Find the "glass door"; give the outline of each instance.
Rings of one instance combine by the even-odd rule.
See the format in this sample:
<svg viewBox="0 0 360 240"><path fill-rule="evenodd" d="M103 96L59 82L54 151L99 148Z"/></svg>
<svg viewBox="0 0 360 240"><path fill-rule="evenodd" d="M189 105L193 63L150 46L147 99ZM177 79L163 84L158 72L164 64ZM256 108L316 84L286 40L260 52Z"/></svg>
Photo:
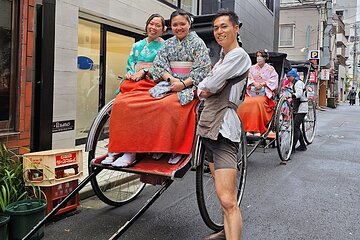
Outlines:
<svg viewBox="0 0 360 240"><path fill-rule="evenodd" d="M77 98L76 129L76 145L85 143L86 138L92 123L101 108L117 95L114 94L119 87L120 82L117 76L124 76L126 71L127 59L132 47L133 43L138 40L140 36L136 34L112 27L83 19L79 19L78 32L78 60L77 83Z"/></svg>
<svg viewBox="0 0 360 240"><path fill-rule="evenodd" d="M105 104L107 103L115 97L115 93L119 86L120 80L119 82L118 76L124 76L126 72L127 59L131 50L131 48L135 40L133 37L125 36L118 33L113 32L109 31L106 31L106 52L105 56L106 62L105 89Z"/></svg>
<svg viewBox="0 0 360 240"><path fill-rule="evenodd" d="M99 97L100 59L100 36L101 28L100 24L94 23L83 19L79 19L78 34L78 60L77 83L77 99L76 126L76 139L86 138L93 119L95 118L98 112L99 104Z"/></svg>

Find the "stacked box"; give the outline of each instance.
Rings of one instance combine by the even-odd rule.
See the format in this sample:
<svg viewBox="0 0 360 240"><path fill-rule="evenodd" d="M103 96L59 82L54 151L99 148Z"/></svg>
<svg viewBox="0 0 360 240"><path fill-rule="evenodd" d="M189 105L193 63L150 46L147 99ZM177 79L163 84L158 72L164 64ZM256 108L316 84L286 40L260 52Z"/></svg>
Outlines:
<svg viewBox="0 0 360 240"><path fill-rule="evenodd" d="M44 186L52 186L56 185L60 183L68 182L72 180L79 179L83 174L83 165L82 150L78 149L60 149L56 150L52 150L24 154L24 160L23 164L26 182L27 182L27 185Z"/></svg>
<svg viewBox="0 0 360 240"><path fill-rule="evenodd" d="M78 186L78 180L83 174L83 163L82 150L78 149L59 149L57 150L51 150L24 154L23 164L25 180L27 185L39 186L46 196L47 200L47 211L48 213L55 207L72 191ZM57 213L56 215L76 209L79 205L79 194L76 194L74 198L69 201L66 206L62 207Z"/></svg>
<svg viewBox="0 0 360 240"><path fill-rule="evenodd" d="M45 187L40 187L46 196L47 200L47 214L51 212L53 208L54 208L70 193L78 186L78 180L74 180L72 181L58 184L53 186ZM80 204L79 199L79 194L76 194L72 199L67 202L67 205L59 209L59 211L54 215L58 215L69 211L75 210Z"/></svg>

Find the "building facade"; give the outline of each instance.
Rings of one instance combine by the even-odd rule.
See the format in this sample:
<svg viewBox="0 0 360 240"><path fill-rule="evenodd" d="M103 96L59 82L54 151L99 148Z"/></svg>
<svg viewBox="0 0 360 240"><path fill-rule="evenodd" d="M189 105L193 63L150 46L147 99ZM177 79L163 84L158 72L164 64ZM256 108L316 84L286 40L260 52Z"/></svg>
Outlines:
<svg viewBox="0 0 360 240"><path fill-rule="evenodd" d="M317 59L318 67L316 77L317 82L316 89L318 95L317 102L319 106L324 107L329 105L333 105L334 99L341 100L344 98L344 91L346 83L347 71L345 60L348 58L347 49L346 28L342 18L338 17L334 9L332 1L308 1L282 0L280 15L280 39L279 50L288 53L288 58L292 60L308 60L313 58L313 53L319 53Z"/></svg>
<svg viewBox="0 0 360 240"><path fill-rule="evenodd" d="M280 0L230 0L222 1L202 0L202 4L201 13L204 14L215 13L220 8L227 8L235 11L238 15L240 20L243 24L240 31L240 34L244 49L249 52L255 52L260 49L266 49L270 51L278 51L278 44L279 32L278 34L280 4Z"/></svg>
<svg viewBox="0 0 360 240"><path fill-rule="evenodd" d="M277 50L278 42L279 0L238 0L228 1L192 0L141 0L137 1L125 0L20 0L16 1L0 0L1 25L11 37L2 48L10 49L10 56L5 58L12 63L6 67L1 66L2 86L1 98L7 99L6 105L1 104L1 111L8 114L1 114L0 138L12 147L18 146L33 151L62 148L71 148L84 143L93 120L101 108L114 97L119 84L118 77L124 75L127 58L133 43L143 38L145 33L145 20L153 13L159 13L167 19L175 9L181 8L195 15L214 13L220 8L228 8L238 13L243 24L240 34L244 49L251 53L259 49ZM214 42L207 41L209 48L220 49ZM8 12L15 11L15 14L5 14L1 11ZM12 85L4 92L5 84ZM6 75L10 68L11 77Z"/></svg>
<svg viewBox="0 0 360 240"><path fill-rule="evenodd" d="M0 3L0 142L5 143L7 147L21 154L29 151L30 147L31 130L32 92L33 85L32 80L33 47L34 37L34 10L35 4L33 0L21 0L17 1L1 0Z"/></svg>
<svg viewBox="0 0 360 240"><path fill-rule="evenodd" d="M341 70L346 71L345 83L342 83L342 81L339 81L339 89L343 88L342 95L340 95L340 100L344 101L346 98L348 93L352 86L357 87L358 83L359 75L359 65L358 67L359 59L359 45L358 47L359 39L359 22L360 20L358 7L357 0L336 0L333 5L334 12L343 23L345 32L345 37L347 41L346 58L346 70L338 69Z"/></svg>

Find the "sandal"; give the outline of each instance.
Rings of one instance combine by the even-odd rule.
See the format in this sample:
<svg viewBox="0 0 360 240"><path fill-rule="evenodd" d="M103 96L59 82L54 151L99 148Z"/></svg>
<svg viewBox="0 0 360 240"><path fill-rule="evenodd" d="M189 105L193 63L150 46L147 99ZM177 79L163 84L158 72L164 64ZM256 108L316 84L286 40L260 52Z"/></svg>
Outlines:
<svg viewBox="0 0 360 240"><path fill-rule="evenodd" d="M123 156L122 156L115 161L110 164L114 167L128 167L136 163L136 153L124 153Z"/></svg>
<svg viewBox="0 0 360 240"><path fill-rule="evenodd" d="M163 153L154 153L153 152L152 157L154 160L159 160L163 157Z"/></svg>
<svg viewBox="0 0 360 240"><path fill-rule="evenodd" d="M102 159L101 164L106 165L111 165L121 154L122 153L108 152L108 156L103 160Z"/></svg>
<svg viewBox="0 0 360 240"><path fill-rule="evenodd" d="M173 154L169 159L168 163L174 165L176 164L181 160L182 156L181 154Z"/></svg>

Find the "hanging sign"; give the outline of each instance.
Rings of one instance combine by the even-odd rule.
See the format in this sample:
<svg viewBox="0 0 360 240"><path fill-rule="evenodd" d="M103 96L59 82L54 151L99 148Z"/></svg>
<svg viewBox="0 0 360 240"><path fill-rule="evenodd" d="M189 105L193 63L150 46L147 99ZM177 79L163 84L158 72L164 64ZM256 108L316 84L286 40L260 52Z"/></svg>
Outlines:
<svg viewBox="0 0 360 240"><path fill-rule="evenodd" d="M321 69L320 75L320 79L323 80L329 80L330 78L330 69Z"/></svg>

